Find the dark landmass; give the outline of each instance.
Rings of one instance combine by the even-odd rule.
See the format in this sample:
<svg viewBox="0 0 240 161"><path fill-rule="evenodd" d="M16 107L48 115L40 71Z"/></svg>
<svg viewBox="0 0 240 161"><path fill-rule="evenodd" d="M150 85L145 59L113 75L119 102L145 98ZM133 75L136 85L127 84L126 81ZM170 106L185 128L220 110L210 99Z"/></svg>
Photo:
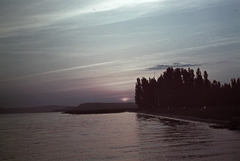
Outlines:
<svg viewBox="0 0 240 161"><path fill-rule="evenodd" d="M95 114L112 113L129 112L135 112L137 109L137 105L134 103L83 103L85 104L80 104L80 105L74 108L67 109L63 112L65 113L72 114Z"/></svg>
<svg viewBox="0 0 240 161"><path fill-rule="evenodd" d="M71 107L65 108L64 112L62 113L75 114L96 114L109 113L130 112L135 112L139 113L152 114L161 116L165 116L182 118L191 119L189 118L194 118L198 120L209 120L206 122L211 122L215 123L220 122L228 122L232 120L232 119L236 117L240 117L240 108L237 106L212 106L206 107L208 106L198 107L173 107L159 108L143 109L139 109L135 103L83 103L76 107Z"/></svg>
<svg viewBox="0 0 240 161"><path fill-rule="evenodd" d="M213 120L230 121L235 117L240 117L240 108L237 106L212 106L206 107L208 106L204 106L202 107L187 107L189 108L184 107L180 108L181 107L173 107L153 109L139 109L138 112L161 115L174 116L192 117L196 118Z"/></svg>
<svg viewBox="0 0 240 161"><path fill-rule="evenodd" d="M227 128L233 130L240 129L240 108L237 106L220 106L222 107L216 106L209 107L203 106L205 107L194 107L184 108L186 107L180 108L179 107L171 108L149 109L140 109L138 110L138 114L142 114L146 116L163 117L175 118L179 119L196 121L210 123L210 127L215 128Z"/></svg>
<svg viewBox="0 0 240 161"><path fill-rule="evenodd" d="M110 113L131 112L135 112L138 114L147 116L162 117L175 118L202 122L211 123L211 127L216 128L227 128L233 130L238 129L240 125L240 110L239 106L212 106L206 107L208 106L198 107L173 107L161 108L143 109L139 109L135 103L85 103L75 107L66 109L63 113L72 114L99 114Z"/></svg>
<svg viewBox="0 0 240 161"><path fill-rule="evenodd" d="M84 103L76 107L74 106L59 106L55 105L47 106L42 106L22 108L0 108L0 114L24 113L33 113L56 112L60 112L70 114L100 114L109 113L132 112L136 112L137 114L144 115L143 117L153 116L161 118L162 117L175 118L180 119L197 121L211 123L211 127L216 128L226 128L235 130L240 128L240 110L239 106L214 106L192 107L171 107L159 108L143 109L139 109L135 103Z"/></svg>
<svg viewBox="0 0 240 161"><path fill-rule="evenodd" d="M30 107L26 107L10 108L0 108L0 114L4 114L21 113L34 113L51 112L61 112L65 110L66 109L68 109L72 107L57 105L50 105L48 106L42 106Z"/></svg>
<svg viewBox="0 0 240 161"><path fill-rule="evenodd" d="M191 119L208 122L226 122L230 123L227 126L231 128L236 128L236 126L240 126L240 78L232 78L230 83L226 83L222 84L218 81L215 80L211 81L208 79L208 75L207 71L201 72L199 67L195 73L193 69L176 68L168 67L156 80L155 77L147 79L145 77L137 78L135 89L135 101L139 109L138 111L147 114L158 116L158 115L174 117L182 117L187 119Z"/></svg>

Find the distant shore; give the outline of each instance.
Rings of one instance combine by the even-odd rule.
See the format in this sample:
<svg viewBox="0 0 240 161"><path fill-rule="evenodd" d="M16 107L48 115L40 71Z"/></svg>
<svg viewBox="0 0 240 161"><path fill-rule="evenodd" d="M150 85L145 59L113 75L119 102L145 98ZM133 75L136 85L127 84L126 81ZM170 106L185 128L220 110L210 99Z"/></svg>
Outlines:
<svg viewBox="0 0 240 161"><path fill-rule="evenodd" d="M205 107L207 106L201 107L168 107L162 108L142 109L138 109L135 103L83 103L85 104L80 104L79 106L66 110L62 113L75 114L94 114L111 113L128 112L132 112L148 114L159 116L173 117L191 120L197 120L205 122L228 122L232 120L232 118L236 117L240 117L240 108L237 106L215 106Z"/></svg>
<svg viewBox="0 0 240 161"><path fill-rule="evenodd" d="M240 123L240 110L238 106L215 106L205 107L207 106L199 107L168 107L162 108L142 109L138 109L135 103L84 103L79 106L63 112L69 114L100 114L111 113L130 112L134 112L141 115L148 117L155 117L159 118L164 117L166 118L187 120L200 122L204 122L212 124L216 124L221 125L216 127L223 128L230 128L235 129ZM238 121L233 121L236 120Z"/></svg>
<svg viewBox="0 0 240 161"><path fill-rule="evenodd" d="M67 114L102 114L111 113L130 112L134 112L141 115L145 116L156 117L160 118L161 117L166 117L174 119L178 119L194 121L210 123L215 124L221 124L220 128L221 127L228 127L233 125L240 127L240 110L239 106L213 106L205 107L207 106L199 107L169 107L159 108L143 109L139 109L135 103L101 103L95 102L97 103L84 103L79 105L75 107L65 106L55 106L57 105L49 106L44 106L24 108L0 109L0 114L15 113L28 113L51 112L61 112Z"/></svg>
<svg viewBox="0 0 240 161"><path fill-rule="evenodd" d="M80 105L74 108L70 109L67 110L62 113L71 114L97 114L112 113L129 112L135 112L137 111L137 107L135 103L83 103L85 104L80 104Z"/></svg>
<svg viewBox="0 0 240 161"><path fill-rule="evenodd" d="M66 109L72 108L71 106L57 105L48 105L46 106L40 106L28 107L24 107L8 108L0 108L0 114L10 114L27 113L37 113L54 112L61 112L65 110Z"/></svg>

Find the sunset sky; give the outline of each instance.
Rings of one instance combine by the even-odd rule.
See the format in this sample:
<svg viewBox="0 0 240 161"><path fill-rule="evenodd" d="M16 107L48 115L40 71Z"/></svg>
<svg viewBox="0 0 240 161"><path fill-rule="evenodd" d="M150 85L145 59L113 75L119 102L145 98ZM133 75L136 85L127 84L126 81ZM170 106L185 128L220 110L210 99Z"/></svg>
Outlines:
<svg viewBox="0 0 240 161"><path fill-rule="evenodd" d="M0 2L0 107L15 107L45 105L78 105L85 102L114 102L129 101L134 102L134 94L136 78L147 77L158 77L168 66L190 68L195 69L199 67L202 71L207 70L210 80L216 79L224 83L229 83L231 78L240 77L240 0L125 0L73 0L69 1L63 0L20 0L5 0Z"/></svg>

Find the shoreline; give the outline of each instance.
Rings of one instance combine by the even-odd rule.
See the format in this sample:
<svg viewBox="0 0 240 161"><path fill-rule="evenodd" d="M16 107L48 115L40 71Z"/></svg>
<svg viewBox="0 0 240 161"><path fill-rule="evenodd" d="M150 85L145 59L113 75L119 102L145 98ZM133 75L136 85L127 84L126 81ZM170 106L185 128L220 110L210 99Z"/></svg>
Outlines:
<svg viewBox="0 0 240 161"><path fill-rule="evenodd" d="M231 122L231 121L218 120L210 119L206 119L194 117L186 116L177 115L163 114L159 114L148 112L135 112L138 114L151 117L159 118L162 119L160 118L165 118L173 120L187 121L187 122L191 121L192 122L198 122L202 123L215 124L227 124Z"/></svg>
<svg viewBox="0 0 240 161"><path fill-rule="evenodd" d="M216 116L216 113L215 113L211 116L215 116L215 117L201 117L205 115L202 115L196 114L196 111L192 111L187 113L184 113L180 111L176 110L171 110L167 109L163 110L157 110L151 109L153 110L147 109L149 110L140 110L136 111L137 114L142 115L148 117L154 117L160 119L166 119L191 122L200 123L204 123L209 124L209 127L221 129L238 130L240 130L240 118L238 115L225 118L226 117L222 117ZM206 111L201 114L208 112ZM214 111L217 112L219 111Z"/></svg>

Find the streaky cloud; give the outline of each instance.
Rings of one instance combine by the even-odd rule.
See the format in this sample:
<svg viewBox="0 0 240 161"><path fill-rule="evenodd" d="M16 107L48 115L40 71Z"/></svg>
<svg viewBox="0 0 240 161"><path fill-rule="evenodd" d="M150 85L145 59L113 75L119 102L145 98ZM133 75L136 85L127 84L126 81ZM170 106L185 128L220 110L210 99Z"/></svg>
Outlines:
<svg viewBox="0 0 240 161"><path fill-rule="evenodd" d="M37 76L45 75L50 74L63 72L68 71L74 70L87 68L94 67L102 66L112 64L117 62L115 61L111 61L109 62L105 62L92 64L79 66L68 68L61 69L49 71L38 73L22 76L17 77L8 79L2 80L0 82L4 82L18 80L29 78Z"/></svg>
<svg viewBox="0 0 240 161"><path fill-rule="evenodd" d="M192 64L190 63L184 64L178 63L174 63L172 64L168 64L164 65L166 64L156 65L152 67L147 68L146 70L161 70L165 69L169 67L182 68L186 67L201 66L201 64L197 64L193 63Z"/></svg>

